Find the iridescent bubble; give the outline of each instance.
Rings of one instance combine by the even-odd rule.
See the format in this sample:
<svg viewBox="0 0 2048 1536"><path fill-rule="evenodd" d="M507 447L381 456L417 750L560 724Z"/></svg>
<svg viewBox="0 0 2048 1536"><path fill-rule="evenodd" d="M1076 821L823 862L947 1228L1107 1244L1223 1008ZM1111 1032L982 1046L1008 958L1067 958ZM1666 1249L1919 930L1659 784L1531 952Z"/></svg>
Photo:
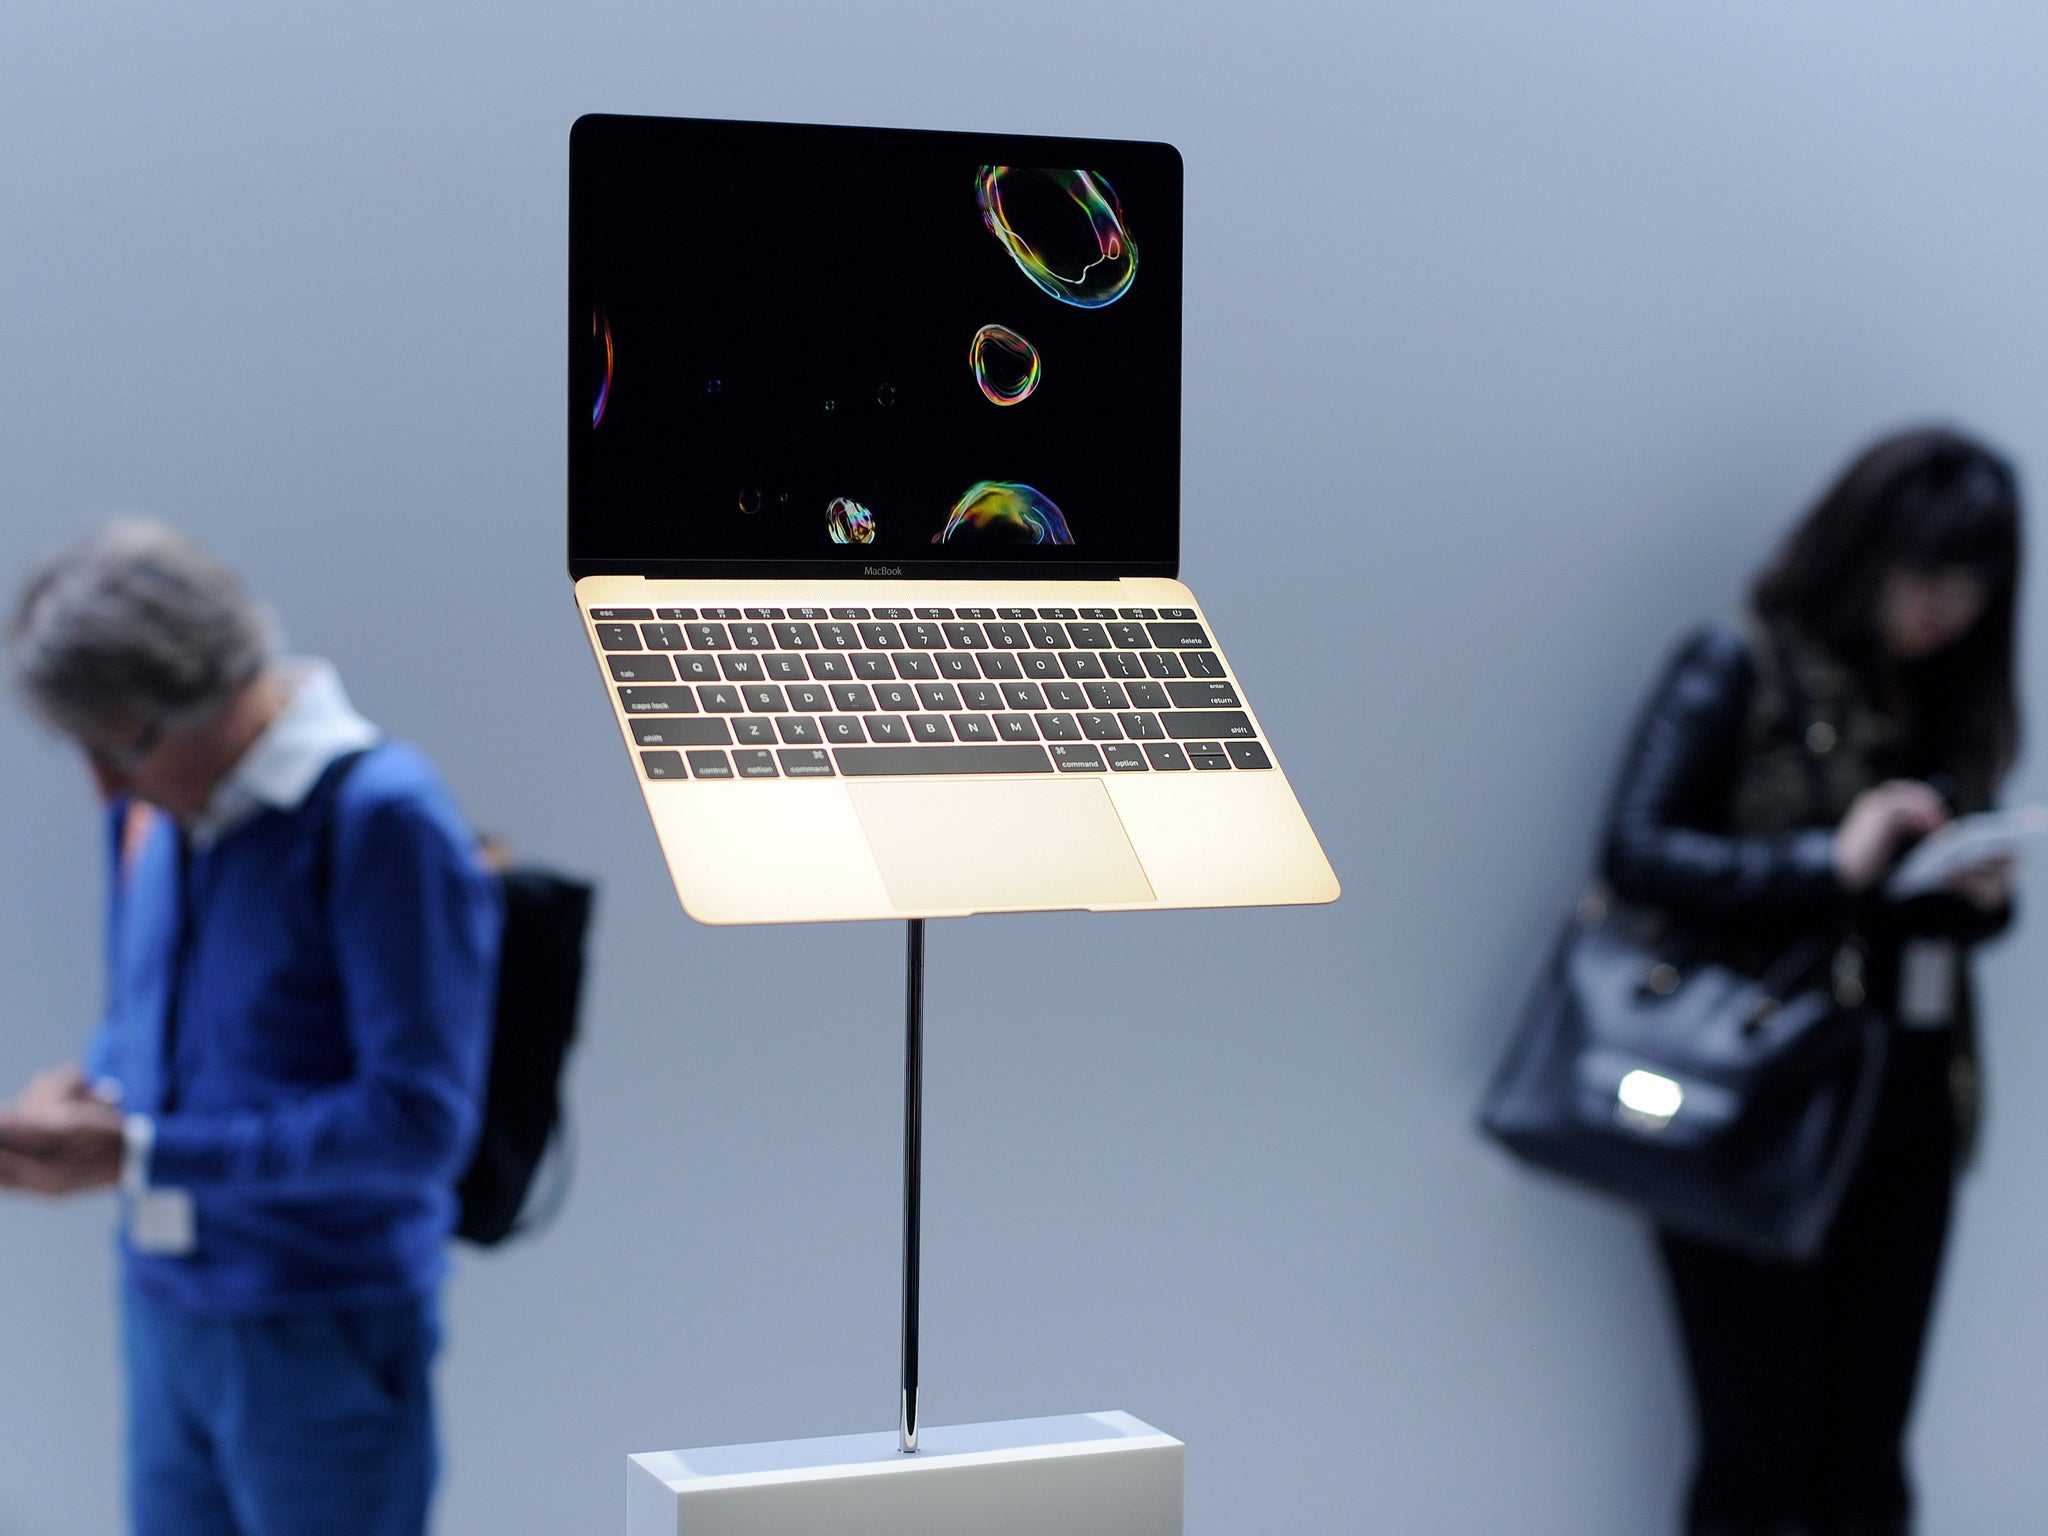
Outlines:
<svg viewBox="0 0 2048 1536"><path fill-rule="evenodd" d="M592 416L593 430L601 421L607 405L613 377L615 357L612 334L608 322L599 311L593 310L593 360L600 338L602 345L602 375L599 381Z"/></svg>
<svg viewBox="0 0 2048 1536"><path fill-rule="evenodd" d="M875 518L871 510L851 498L841 497L832 500L828 506L828 531L832 541L839 544L872 543L875 537Z"/></svg>
<svg viewBox="0 0 2048 1536"><path fill-rule="evenodd" d="M739 508L745 515L753 515L759 512L763 501L762 492L757 488L747 488L740 491L738 499Z"/></svg>
<svg viewBox="0 0 2048 1536"><path fill-rule="evenodd" d="M1134 279L1138 254L1113 189L1102 176L1083 170L1042 170L984 165L977 174L976 194L984 222L1029 279L1052 298L1090 310L1111 304L1126 292Z"/></svg>
<svg viewBox="0 0 2048 1536"><path fill-rule="evenodd" d="M897 398L897 391L895 386L888 382L883 382L878 386L876 398L879 405L886 408L895 405Z"/></svg>
<svg viewBox="0 0 2048 1536"><path fill-rule="evenodd" d="M1048 497L1031 486L1019 483L982 481L972 486L955 504L943 529L931 539L933 543L1013 545L1070 544L1075 542L1059 509Z"/></svg>
<svg viewBox="0 0 2048 1536"><path fill-rule="evenodd" d="M976 332L970 347L970 366L983 395L998 407L1014 405L1028 398L1038 386L1041 376L1041 360L1038 351L1026 338L1002 325L988 323Z"/></svg>
<svg viewBox="0 0 2048 1536"><path fill-rule="evenodd" d="M712 378L706 381L705 392L713 395L723 393L723 381L719 378Z"/></svg>

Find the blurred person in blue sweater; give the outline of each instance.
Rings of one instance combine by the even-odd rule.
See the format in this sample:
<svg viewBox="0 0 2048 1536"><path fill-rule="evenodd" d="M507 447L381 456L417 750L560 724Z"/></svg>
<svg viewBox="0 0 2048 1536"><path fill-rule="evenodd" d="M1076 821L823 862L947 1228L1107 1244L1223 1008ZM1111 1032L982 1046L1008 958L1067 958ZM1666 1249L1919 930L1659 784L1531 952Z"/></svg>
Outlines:
<svg viewBox="0 0 2048 1536"><path fill-rule="evenodd" d="M496 895L448 793L418 750L384 737L352 708L331 665L276 655L271 623L224 566L182 534L157 522L126 518L106 525L32 574L7 630L12 676L36 714L80 747L107 811L109 885L105 1013L79 1064L41 1075L0 1117L0 1186L54 1196L107 1187L120 1190L123 1340L129 1391L129 1498L138 1536L420 1536L438 1468L429 1379L458 1180L478 1126L501 920Z"/></svg>

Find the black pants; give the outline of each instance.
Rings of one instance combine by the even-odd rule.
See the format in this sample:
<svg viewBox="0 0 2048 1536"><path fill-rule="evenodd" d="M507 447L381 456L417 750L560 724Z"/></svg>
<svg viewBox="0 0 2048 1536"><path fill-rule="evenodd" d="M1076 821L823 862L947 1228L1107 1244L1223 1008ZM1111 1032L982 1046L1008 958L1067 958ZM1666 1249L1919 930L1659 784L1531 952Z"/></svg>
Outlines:
<svg viewBox="0 0 2048 1536"><path fill-rule="evenodd" d="M1952 1049L1947 1033L1894 1031L1884 1087L1869 1146L1819 1258L1806 1266L1763 1262L1738 1251L1662 1233L1660 1240L1689 1359L1700 1447L1685 1528L1691 1536L1902 1536L1911 1529L1911 1496L1902 1451L1949 1219L1957 1140L1947 1078Z"/></svg>

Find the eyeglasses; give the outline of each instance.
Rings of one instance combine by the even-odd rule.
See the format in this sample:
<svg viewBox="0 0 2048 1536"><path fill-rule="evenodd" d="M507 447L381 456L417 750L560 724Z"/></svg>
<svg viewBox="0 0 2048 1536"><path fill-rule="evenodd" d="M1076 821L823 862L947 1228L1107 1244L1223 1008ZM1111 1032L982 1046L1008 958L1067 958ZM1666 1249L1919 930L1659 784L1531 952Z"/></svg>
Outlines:
<svg viewBox="0 0 2048 1536"><path fill-rule="evenodd" d="M166 727L159 719L145 722L132 741L125 746L117 747L98 742L84 743L84 749L90 759L101 768L122 774L130 774L140 767L164 736Z"/></svg>

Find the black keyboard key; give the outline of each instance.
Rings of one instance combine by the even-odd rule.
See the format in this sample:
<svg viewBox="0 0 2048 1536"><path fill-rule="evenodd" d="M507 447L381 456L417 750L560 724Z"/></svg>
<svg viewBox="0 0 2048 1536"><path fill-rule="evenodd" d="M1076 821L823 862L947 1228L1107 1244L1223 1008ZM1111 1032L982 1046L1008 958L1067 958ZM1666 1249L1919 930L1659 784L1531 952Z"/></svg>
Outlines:
<svg viewBox="0 0 2048 1536"><path fill-rule="evenodd" d="M1225 744L1232 762L1238 769L1270 769L1272 764L1262 745L1256 741L1233 740Z"/></svg>
<svg viewBox="0 0 2048 1536"><path fill-rule="evenodd" d="M628 623L601 623L596 626L596 632L600 645L605 651L616 652L642 650L636 626Z"/></svg>
<svg viewBox="0 0 2048 1536"><path fill-rule="evenodd" d="M1157 710L1171 707L1171 701L1163 685L1155 681L1131 682L1127 687L1131 705L1136 709Z"/></svg>
<svg viewBox="0 0 2048 1536"><path fill-rule="evenodd" d="M1072 620L1078 616L1074 608L1062 607L1048 607L1039 609L1039 618L1046 620Z"/></svg>
<svg viewBox="0 0 2048 1536"><path fill-rule="evenodd" d="M1189 758L1196 770L1228 770L1231 765L1230 758L1220 751L1212 754L1200 754L1190 751Z"/></svg>
<svg viewBox="0 0 2048 1536"><path fill-rule="evenodd" d="M801 713L816 714L831 711L833 706L827 687L821 684L802 683L788 686L787 693L790 709Z"/></svg>
<svg viewBox="0 0 2048 1536"><path fill-rule="evenodd" d="M996 711L1005 707L1001 691L994 683L975 682L961 685L960 692L964 706L969 709L983 711Z"/></svg>
<svg viewBox="0 0 2048 1536"><path fill-rule="evenodd" d="M1056 712L1038 714L1035 718L1042 736L1049 741L1074 741L1080 739L1079 725L1073 714Z"/></svg>
<svg viewBox="0 0 2048 1536"><path fill-rule="evenodd" d="M778 686L770 684L759 684L742 688L742 694L750 711L758 713L785 711L788 706L783 690Z"/></svg>
<svg viewBox="0 0 2048 1536"><path fill-rule="evenodd" d="M1025 631L1035 648L1053 650L1064 650L1070 645L1064 627L1056 623L1033 623L1025 625Z"/></svg>
<svg viewBox="0 0 2048 1536"><path fill-rule="evenodd" d="M1181 658L1170 652L1145 652L1140 658L1148 674L1155 678L1177 678L1186 676L1186 668Z"/></svg>
<svg viewBox="0 0 2048 1536"><path fill-rule="evenodd" d="M836 620L864 620L870 618L870 612L865 608L851 607L835 607L830 610L830 617Z"/></svg>
<svg viewBox="0 0 2048 1536"><path fill-rule="evenodd" d="M826 623L818 626L816 631L823 646L836 650L849 650L860 649L862 642L858 629L851 624L839 623Z"/></svg>
<svg viewBox="0 0 2048 1536"><path fill-rule="evenodd" d="M989 649L989 641L979 624L971 622L946 623L942 628L948 645L957 649Z"/></svg>
<svg viewBox="0 0 2048 1536"><path fill-rule="evenodd" d="M1148 712L1131 712L1120 715L1120 721L1126 735L1135 740L1154 740L1163 739L1165 735L1164 727L1156 714Z"/></svg>
<svg viewBox="0 0 2048 1536"><path fill-rule="evenodd" d="M996 773L1040 773L1053 771L1045 749L1036 746L956 744L944 746L917 746L902 748L841 748L832 752L842 774L851 776Z"/></svg>
<svg viewBox="0 0 2048 1536"><path fill-rule="evenodd" d="M1091 744L1072 745L1068 744L1055 744L1050 748L1056 768L1060 771L1106 771L1106 765L1099 749Z"/></svg>
<svg viewBox="0 0 2048 1536"><path fill-rule="evenodd" d="M950 683L932 682L917 685L915 690L922 707L929 711L952 711L962 709L962 704L957 689Z"/></svg>
<svg viewBox="0 0 2048 1536"><path fill-rule="evenodd" d="M901 632L894 623L882 622L871 622L859 625L858 630L863 643L868 649L901 649L903 644Z"/></svg>
<svg viewBox="0 0 2048 1536"><path fill-rule="evenodd" d="M1156 619L1159 615L1155 609L1143 607L1121 608L1118 615L1125 620L1147 620Z"/></svg>
<svg viewBox="0 0 2048 1536"><path fill-rule="evenodd" d="M728 744L731 738L724 720L699 716L687 718L662 716L637 718L631 723L635 740L641 746L674 748Z"/></svg>
<svg viewBox="0 0 2048 1536"><path fill-rule="evenodd" d="M867 717L865 724L870 738L873 742L889 744L908 744L911 739L909 728L903 716L892 714L878 714Z"/></svg>
<svg viewBox="0 0 2048 1536"><path fill-rule="evenodd" d="M826 741L835 744L863 744L867 738L860 716L851 714L838 714L825 717L820 723Z"/></svg>
<svg viewBox="0 0 2048 1536"><path fill-rule="evenodd" d="M1082 684L1071 682L1050 682L1044 685L1044 692L1048 707L1059 710L1081 710L1090 706Z"/></svg>
<svg viewBox="0 0 2048 1536"><path fill-rule="evenodd" d="M864 684L835 684L830 689L835 708L846 711L871 711L876 708L872 691Z"/></svg>
<svg viewBox="0 0 2048 1536"><path fill-rule="evenodd" d="M899 621L911 619L913 615L909 608L898 606L886 606L873 609L874 618L878 620Z"/></svg>
<svg viewBox="0 0 2048 1536"><path fill-rule="evenodd" d="M766 680L760 658L752 654L736 652L719 653L718 659L724 680L729 682L756 683Z"/></svg>
<svg viewBox="0 0 2048 1536"><path fill-rule="evenodd" d="M658 682L675 680L675 671L665 655L637 654L633 655L608 655L606 659L612 680L619 682Z"/></svg>
<svg viewBox="0 0 2048 1536"><path fill-rule="evenodd" d="M935 680L939 675L934 657L929 652L898 652L895 657L895 670L900 678L911 681Z"/></svg>
<svg viewBox="0 0 2048 1536"><path fill-rule="evenodd" d="M992 717L998 733L1006 741L1035 741L1040 738L1032 715L1017 713L1001 713Z"/></svg>
<svg viewBox="0 0 2048 1536"><path fill-rule="evenodd" d="M1188 652L1184 657L1189 675L1200 678L1219 678L1225 676L1225 670L1220 658L1211 651Z"/></svg>
<svg viewBox="0 0 2048 1536"><path fill-rule="evenodd" d="M923 622L914 622L901 625L902 632L906 646L912 649L930 651L945 648L946 643L943 632L937 624Z"/></svg>
<svg viewBox="0 0 2048 1536"><path fill-rule="evenodd" d="M782 608L764 607L749 607L744 610L745 617L750 620L770 620L781 619L785 616Z"/></svg>
<svg viewBox="0 0 2048 1536"><path fill-rule="evenodd" d="M778 753L785 776L792 778L835 776L830 754L822 748L806 750L785 749Z"/></svg>
<svg viewBox="0 0 2048 1536"><path fill-rule="evenodd" d="M1177 743L1170 742L1146 743L1144 750L1155 771L1188 771L1191 766L1184 751Z"/></svg>
<svg viewBox="0 0 2048 1536"><path fill-rule="evenodd" d="M720 621L737 620L743 617L740 608L725 606L702 608L702 619Z"/></svg>
<svg viewBox="0 0 2048 1536"><path fill-rule="evenodd" d="M1107 631L1100 623L1078 622L1068 626L1068 632L1072 646L1079 649L1099 651L1109 649L1111 644Z"/></svg>
<svg viewBox="0 0 2048 1536"><path fill-rule="evenodd" d="M736 648L749 651L765 651L773 648L774 642L768 626L758 623L741 623L730 626L732 641Z"/></svg>
<svg viewBox="0 0 2048 1536"><path fill-rule="evenodd" d="M766 778L779 776L773 753L766 749L736 750L732 755L739 778Z"/></svg>
<svg viewBox="0 0 2048 1536"><path fill-rule="evenodd" d="M931 607L916 607L914 613L916 618L922 620L942 620L951 619L955 616L953 610L949 608Z"/></svg>
<svg viewBox="0 0 2048 1536"><path fill-rule="evenodd" d="M1241 701L1230 683L1219 681L1169 682L1167 690L1175 707L1185 709L1221 709L1241 706Z"/></svg>
<svg viewBox="0 0 2048 1536"><path fill-rule="evenodd" d="M777 653L760 658L768 679L777 682L787 682L807 680L809 676L803 655Z"/></svg>
<svg viewBox="0 0 2048 1536"><path fill-rule="evenodd" d="M776 744L777 739L771 718L757 717L742 717L733 721L735 739L743 745L772 746Z"/></svg>
<svg viewBox="0 0 2048 1536"><path fill-rule="evenodd" d="M682 625L675 623L648 623L639 626L646 650L653 651L680 651L688 648Z"/></svg>
<svg viewBox="0 0 2048 1536"><path fill-rule="evenodd" d="M607 607L592 607L588 612L593 621L636 621L652 619L656 616L652 610L646 608L630 607Z"/></svg>
<svg viewBox="0 0 2048 1536"><path fill-rule="evenodd" d="M818 642L815 632L810 624L793 622L773 624L772 631L777 645L789 650L808 650L817 648Z"/></svg>
<svg viewBox="0 0 2048 1536"><path fill-rule="evenodd" d="M1035 609L1024 607L1002 607L997 610L998 617L1004 620L1019 621L1034 619L1037 615Z"/></svg>
<svg viewBox="0 0 2048 1536"><path fill-rule="evenodd" d="M1013 710L1041 710L1047 707L1045 694L1036 683L1027 682L1005 683L1001 691L1007 703Z"/></svg>
<svg viewBox="0 0 2048 1536"><path fill-rule="evenodd" d="M717 663L718 655L707 653L681 653L673 658L678 679L691 682L719 682L722 675Z"/></svg>
<svg viewBox="0 0 2048 1536"><path fill-rule="evenodd" d="M1107 681L1087 682L1085 689L1089 706L1097 709L1108 710L1120 710L1129 707L1126 693L1119 683Z"/></svg>
<svg viewBox="0 0 2048 1536"><path fill-rule="evenodd" d="M846 657L831 653L818 653L807 657L810 674L817 681L832 682L847 680L853 675Z"/></svg>
<svg viewBox="0 0 2048 1536"><path fill-rule="evenodd" d="M991 742L999 739L991 718L984 714L963 713L950 717L957 740L964 742L986 741Z"/></svg>
<svg viewBox="0 0 2048 1536"><path fill-rule="evenodd" d="M855 676L866 681L894 680L895 672L889 654L869 652L850 657Z"/></svg>
<svg viewBox="0 0 2048 1536"><path fill-rule="evenodd" d="M622 706L629 715L653 713L696 713L697 706L693 691L688 686L634 686L617 689Z"/></svg>
<svg viewBox="0 0 2048 1536"><path fill-rule="evenodd" d="M783 741L792 745L816 745L823 741L823 737L818 722L814 717L794 715L779 717L775 723Z"/></svg>
<svg viewBox="0 0 2048 1536"><path fill-rule="evenodd" d="M705 622L685 626L692 649L703 651L731 649L731 645L726 629L722 624Z"/></svg>
<svg viewBox="0 0 2048 1536"><path fill-rule="evenodd" d="M1156 622L1145 626L1153 647L1164 650L1170 649L1209 648L1209 638L1199 624Z"/></svg>
<svg viewBox="0 0 2048 1536"><path fill-rule="evenodd" d="M1247 715L1241 712L1225 711L1167 711L1160 717L1169 737L1182 741L1205 738L1249 738L1257 735Z"/></svg>
<svg viewBox="0 0 2048 1536"><path fill-rule="evenodd" d="M923 743L952 741L954 737L945 715L937 714L917 714L908 717L913 740Z"/></svg>
<svg viewBox="0 0 2048 1536"><path fill-rule="evenodd" d="M1148 761L1139 745L1128 742L1105 743L1101 749L1110 769L1117 772L1144 771L1148 769Z"/></svg>
<svg viewBox="0 0 2048 1536"><path fill-rule="evenodd" d="M825 609L813 606L792 606L788 611L788 617L793 620L814 621L826 619L828 615Z"/></svg>
<svg viewBox="0 0 2048 1536"><path fill-rule="evenodd" d="M982 607L962 607L956 610L956 617L962 620L974 620L979 621L992 619L997 616L993 609Z"/></svg>
<svg viewBox="0 0 2048 1536"><path fill-rule="evenodd" d="M1102 657L1104 668L1109 676L1122 679L1141 678L1145 676L1145 670L1137 654L1130 652L1121 651L1104 653Z"/></svg>
<svg viewBox="0 0 2048 1536"><path fill-rule="evenodd" d="M1029 678L1040 679L1056 679L1064 676L1056 653L1049 651L1035 651L1021 654L1014 659L1019 660L1024 675Z"/></svg>
<svg viewBox="0 0 2048 1536"><path fill-rule="evenodd" d="M677 751L641 751L640 758L643 769L649 779L682 779L686 777L682 755Z"/></svg>
<svg viewBox="0 0 2048 1536"><path fill-rule="evenodd" d="M696 609L684 607L658 607L655 611L655 617L660 620L677 621L696 621L701 617Z"/></svg>
<svg viewBox="0 0 2048 1536"><path fill-rule="evenodd" d="M1075 678L1100 678L1106 674L1097 653L1084 651L1061 652L1061 660L1068 676Z"/></svg>
<svg viewBox="0 0 2048 1536"><path fill-rule="evenodd" d="M1029 649L1031 639L1020 624L1009 622L991 622L985 626L985 635L991 647L1007 650Z"/></svg>
<svg viewBox="0 0 2048 1536"><path fill-rule="evenodd" d="M1117 618L1117 613L1114 608L1104 607L1084 607L1079 610L1080 617L1084 620L1107 620Z"/></svg>
<svg viewBox="0 0 2048 1536"><path fill-rule="evenodd" d="M1135 651L1150 648L1150 642L1142 625L1135 623L1114 623L1107 626L1111 644L1119 648Z"/></svg>
<svg viewBox="0 0 2048 1536"><path fill-rule="evenodd" d="M1193 608L1180 607L1164 608L1161 612L1161 617L1167 620L1194 620L1198 616Z"/></svg>
<svg viewBox="0 0 2048 1536"><path fill-rule="evenodd" d="M981 676L975 652L948 652L939 654L936 659L939 676L956 681L976 679Z"/></svg>
<svg viewBox="0 0 2048 1536"><path fill-rule="evenodd" d="M873 689L880 709L892 711L910 711L918 708L914 688L910 683L877 683Z"/></svg>
<svg viewBox="0 0 2048 1536"><path fill-rule="evenodd" d="M734 776L726 753L719 750L688 751L687 756L691 776L698 779L730 779Z"/></svg>
<svg viewBox="0 0 2048 1536"><path fill-rule="evenodd" d="M741 713L744 706L737 687L725 685L705 685L699 688L699 700L702 708L707 712L730 713Z"/></svg>
<svg viewBox="0 0 2048 1536"><path fill-rule="evenodd" d="M1022 677L1022 669L1016 656L1001 652L991 651L977 654L983 677L998 680L1015 679Z"/></svg>
<svg viewBox="0 0 2048 1536"><path fill-rule="evenodd" d="M1084 712L1077 717L1084 737L1092 741L1104 741L1121 739L1124 734L1115 715L1101 712Z"/></svg>

